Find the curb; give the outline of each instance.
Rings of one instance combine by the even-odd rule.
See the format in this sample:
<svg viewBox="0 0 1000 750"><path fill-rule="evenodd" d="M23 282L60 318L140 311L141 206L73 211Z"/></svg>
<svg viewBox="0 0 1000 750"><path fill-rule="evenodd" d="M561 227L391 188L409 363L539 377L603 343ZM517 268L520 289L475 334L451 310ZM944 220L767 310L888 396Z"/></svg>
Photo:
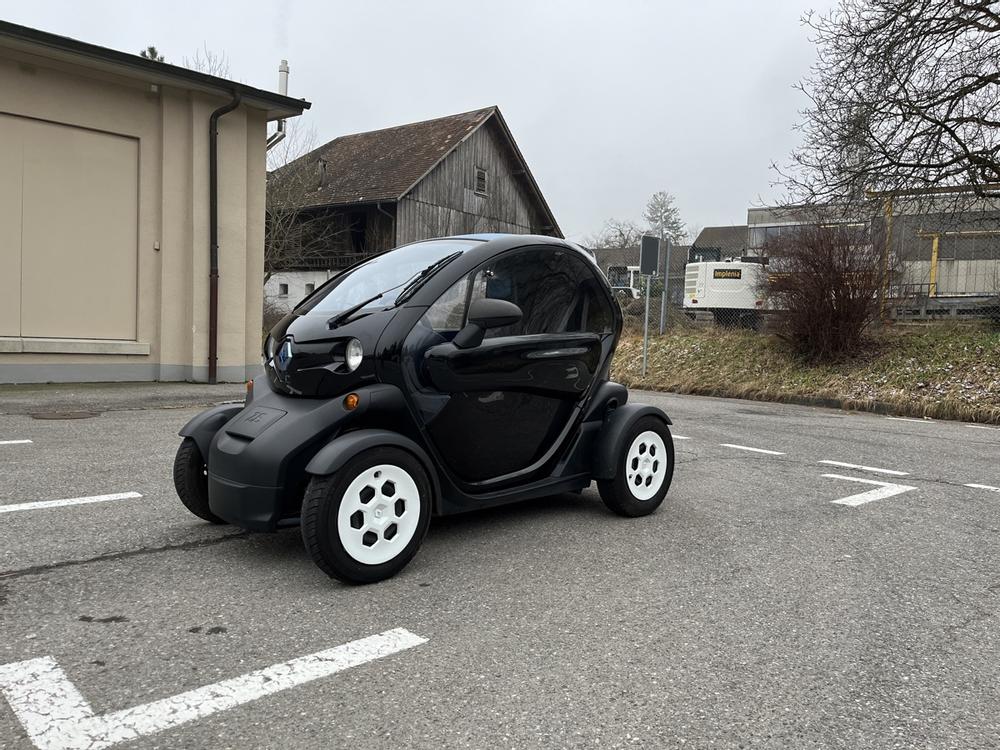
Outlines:
<svg viewBox="0 0 1000 750"><path fill-rule="evenodd" d="M744 400L836 409L847 412L864 412L882 415L966 422L994 425L1000 424L1000 416L993 410L980 409L974 406L952 402L943 402L906 406L879 401L862 401L832 397L823 397L792 394L773 394L758 392L739 392L716 388L694 388L678 390L658 388L654 385L637 382L623 382L626 387L676 395L691 395ZM956 413L963 413L963 417L955 417Z"/></svg>

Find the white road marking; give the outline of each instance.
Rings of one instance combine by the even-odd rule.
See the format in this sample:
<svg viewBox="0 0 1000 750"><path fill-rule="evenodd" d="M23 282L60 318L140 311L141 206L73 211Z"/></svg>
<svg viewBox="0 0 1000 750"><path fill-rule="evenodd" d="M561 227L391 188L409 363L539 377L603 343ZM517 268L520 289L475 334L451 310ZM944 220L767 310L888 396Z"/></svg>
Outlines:
<svg viewBox="0 0 1000 750"><path fill-rule="evenodd" d="M972 428L985 430L996 431L1000 431L1000 428L996 427L992 427L983 425L976 425L968 424L965 426Z"/></svg>
<svg viewBox="0 0 1000 750"><path fill-rule="evenodd" d="M823 464L855 469L859 470L896 476L907 476L908 472L880 468L854 464L830 460L822 460L818 462Z"/></svg>
<svg viewBox="0 0 1000 750"><path fill-rule="evenodd" d="M978 484L970 483L964 485L967 487L979 489L1000 493L1000 487Z"/></svg>
<svg viewBox="0 0 1000 750"><path fill-rule="evenodd" d="M31 510L96 503L116 500L141 498L142 494L135 492L125 492L112 494L66 499L30 502L14 504L0 505L0 513Z"/></svg>
<svg viewBox="0 0 1000 750"><path fill-rule="evenodd" d="M886 417L887 420L895 421L916 422L914 423L928 424L932 422L932 420L930 420L911 418Z"/></svg>
<svg viewBox="0 0 1000 750"><path fill-rule="evenodd" d="M156 701L131 708L98 716L52 657L48 656L0 666L0 689L36 747L42 750L97 750L180 725L422 644L428 640L404 629L398 628Z"/></svg>
<svg viewBox="0 0 1000 750"><path fill-rule="evenodd" d="M733 444L719 444L723 447L727 447L735 449L771 455L786 455L785 453L781 452L757 448Z"/></svg>
<svg viewBox="0 0 1000 750"><path fill-rule="evenodd" d="M27 444L31 444L33 441L29 439L20 439L18 440L4 440L0 441L0 445L10 445Z"/></svg>
<svg viewBox="0 0 1000 750"><path fill-rule="evenodd" d="M690 440L691 438L689 437L673 434L672 437L677 440Z"/></svg>
<svg viewBox="0 0 1000 750"><path fill-rule="evenodd" d="M876 489L831 501L833 503L854 507L877 500L884 499L916 489L916 487L832 474L823 474L825 478L837 479L871 485L876 485Z"/></svg>

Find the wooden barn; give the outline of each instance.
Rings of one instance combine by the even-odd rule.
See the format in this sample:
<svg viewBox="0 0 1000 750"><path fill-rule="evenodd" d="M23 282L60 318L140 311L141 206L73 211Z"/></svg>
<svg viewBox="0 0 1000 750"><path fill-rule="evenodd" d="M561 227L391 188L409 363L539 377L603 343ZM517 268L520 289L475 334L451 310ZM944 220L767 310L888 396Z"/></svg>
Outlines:
<svg viewBox="0 0 1000 750"><path fill-rule="evenodd" d="M486 232L528 233L562 237L561 230L497 106L484 109L378 130L339 137L275 171L269 178L269 190L277 191L280 200L295 204L299 219L306 227L301 240L314 246L308 251L288 254L288 261L273 269L268 291L270 297L285 298L290 304L333 272L363 257L409 242L438 236Z"/></svg>

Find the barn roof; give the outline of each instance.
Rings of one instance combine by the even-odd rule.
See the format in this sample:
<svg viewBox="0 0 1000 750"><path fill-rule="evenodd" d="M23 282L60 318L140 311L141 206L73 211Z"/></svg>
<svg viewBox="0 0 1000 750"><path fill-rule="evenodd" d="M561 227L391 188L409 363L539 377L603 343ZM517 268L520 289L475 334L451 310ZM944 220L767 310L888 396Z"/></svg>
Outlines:
<svg viewBox="0 0 1000 750"><path fill-rule="evenodd" d="M334 206L397 201L407 194L436 166L461 143L485 123L494 119L507 141L514 159L520 163L520 172L530 193L535 196L546 219L558 232L558 225L497 107L493 106L468 112L377 130L341 136L298 158L274 173L280 179L290 171L306 170L315 177L314 187L308 188L305 196L311 206Z"/></svg>

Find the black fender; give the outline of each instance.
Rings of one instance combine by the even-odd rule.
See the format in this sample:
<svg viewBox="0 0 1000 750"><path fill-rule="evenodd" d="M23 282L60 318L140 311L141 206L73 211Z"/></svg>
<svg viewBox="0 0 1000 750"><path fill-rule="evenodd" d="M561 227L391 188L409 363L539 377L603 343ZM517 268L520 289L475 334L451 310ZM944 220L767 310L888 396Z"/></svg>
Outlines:
<svg viewBox="0 0 1000 750"><path fill-rule="evenodd" d="M611 479L616 476L619 460L625 447L624 442L626 434L633 424L642 417L651 416L661 420L667 425L672 425L671 421L665 412L657 407L638 403L629 403L615 409L608 414L600 433L594 457L592 475L596 479Z"/></svg>
<svg viewBox="0 0 1000 750"><path fill-rule="evenodd" d="M356 455L371 448L389 446L396 447L411 453L422 464L430 479L434 495L432 507L437 511L440 506L441 491L439 477L434 464L424 449L414 441L403 435L390 430L378 429L360 429L341 434L329 442L314 455L305 468L308 474L321 476L335 473Z"/></svg>
<svg viewBox="0 0 1000 750"><path fill-rule="evenodd" d="M628 400L628 390L622 385L612 381L604 381L597 386L591 398L583 419L584 422L595 421L602 421L609 409L616 409L626 404Z"/></svg>
<svg viewBox="0 0 1000 750"><path fill-rule="evenodd" d="M178 434L183 437L190 437L194 439L200 451L203 458L207 461L212 440L217 432L238 413L244 409L244 404L240 403L219 405L200 413L187 422L181 429Z"/></svg>

